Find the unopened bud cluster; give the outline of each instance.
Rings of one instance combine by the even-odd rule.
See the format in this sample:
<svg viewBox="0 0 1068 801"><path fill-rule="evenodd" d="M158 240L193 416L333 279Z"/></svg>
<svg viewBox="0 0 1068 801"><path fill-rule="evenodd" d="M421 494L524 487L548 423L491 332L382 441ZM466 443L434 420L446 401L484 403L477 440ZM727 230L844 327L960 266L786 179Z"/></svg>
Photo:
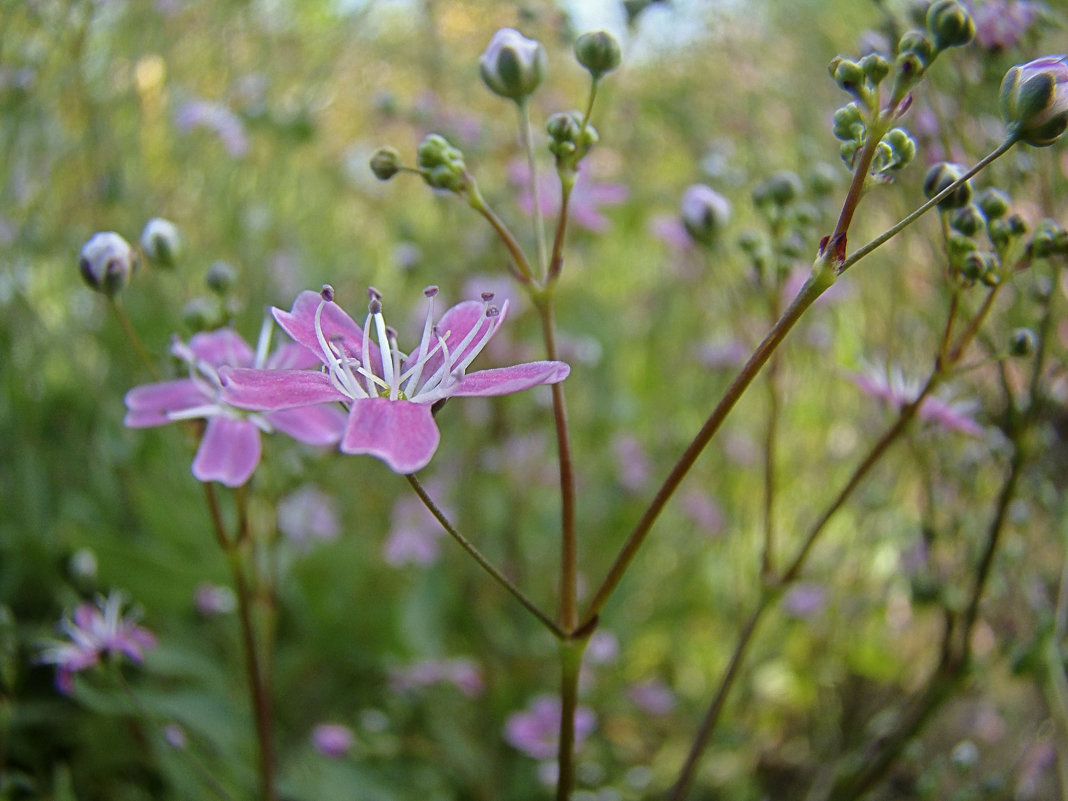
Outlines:
<svg viewBox="0 0 1068 801"><path fill-rule="evenodd" d="M961 286L970 286L978 282L988 286L997 285L1014 270L1024 268L1029 262L1033 245L1025 245L1024 238L1029 228L1020 215L1012 212L1010 198L997 187L989 187L975 193L967 182L957 187L939 206L946 215L950 231L947 242L951 274ZM929 197L933 197L961 177L963 171L957 164L935 164L929 171L925 189ZM985 244L977 239L985 234ZM1068 247L1068 234L1064 244Z"/></svg>
<svg viewBox="0 0 1068 801"><path fill-rule="evenodd" d="M557 167L575 170L579 161L584 158L599 138L597 132L588 121L584 126L582 113L578 111L554 113L546 123L549 150L556 157Z"/></svg>
<svg viewBox="0 0 1068 801"><path fill-rule="evenodd" d="M876 147L870 169L872 177L883 182L890 181L913 160L916 154L916 144L908 132L904 128L896 127L888 131L882 138ZM868 135L868 127L865 121L865 114L858 103L852 102L836 111L833 118L833 133L842 143L840 147L840 156L848 168L853 169L858 154L866 143Z"/></svg>
<svg viewBox="0 0 1068 801"><path fill-rule="evenodd" d="M420 144L417 153L418 168L427 184L434 188L461 193L468 187L469 180L462 152L453 146L443 137L437 134L429 134Z"/></svg>

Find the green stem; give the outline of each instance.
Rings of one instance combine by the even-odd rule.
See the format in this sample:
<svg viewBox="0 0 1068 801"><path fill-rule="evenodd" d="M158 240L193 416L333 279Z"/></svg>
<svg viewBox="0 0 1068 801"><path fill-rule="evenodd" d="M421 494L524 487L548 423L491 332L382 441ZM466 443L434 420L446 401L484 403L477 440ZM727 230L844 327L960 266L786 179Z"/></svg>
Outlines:
<svg viewBox="0 0 1068 801"><path fill-rule="evenodd" d="M517 102L521 143L526 155L528 169L533 210L534 233L539 276L543 281L548 274L548 265L545 241L545 229L543 216L541 211L534 150L532 129L530 120L529 105L526 98Z"/></svg>
<svg viewBox="0 0 1068 801"><path fill-rule="evenodd" d="M583 654L592 629L581 637L564 640L559 643L561 667L561 711L558 746L558 773L556 801L569 801L574 790L575 778L575 715L577 708L578 684Z"/></svg>
<svg viewBox="0 0 1068 801"><path fill-rule="evenodd" d="M513 272L518 280L524 284L528 284L535 278L531 267L517 240L507 227L485 202L472 178L465 194L468 205L484 217L490 224L510 254L514 268Z"/></svg>
<svg viewBox="0 0 1068 801"><path fill-rule="evenodd" d="M833 282L834 278L828 267L830 253L823 253L817 260L815 269L798 294L742 368L697 434L680 457L629 535L590 603L583 619L582 627L595 620L622 579L630 563L644 542L659 514L747 388L802 315Z"/></svg>
<svg viewBox="0 0 1068 801"><path fill-rule="evenodd" d="M121 304L113 297L108 296L108 301L127 337L151 376L157 382L161 377L158 370Z"/></svg>
<svg viewBox="0 0 1068 801"><path fill-rule="evenodd" d="M566 639L567 635L556 623L535 604L523 594L521 590L502 573L466 538L456 529L426 491L413 473L405 476L422 502L448 534L499 584L505 589L559 639Z"/></svg>
<svg viewBox="0 0 1068 801"><path fill-rule="evenodd" d="M563 251L569 208L569 203L574 183L574 176L570 173L566 176L560 171L561 189L561 203L549 265L548 282L557 280L563 268Z"/></svg>

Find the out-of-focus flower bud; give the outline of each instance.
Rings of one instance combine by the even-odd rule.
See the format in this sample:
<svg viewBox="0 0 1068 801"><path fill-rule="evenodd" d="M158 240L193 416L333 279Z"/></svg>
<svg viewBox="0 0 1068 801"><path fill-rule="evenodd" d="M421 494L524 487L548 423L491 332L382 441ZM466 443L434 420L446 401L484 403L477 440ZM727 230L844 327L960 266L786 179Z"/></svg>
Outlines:
<svg viewBox="0 0 1068 801"><path fill-rule="evenodd" d="M205 278L206 285L213 292L219 295L225 295L235 284L237 280L237 270L229 263L222 261L216 261L210 266Z"/></svg>
<svg viewBox="0 0 1068 801"><path fill-rule="evenodd" d="M691 237L700 244L711 245L717 241L730 217L731 208L728 200L705 184L695 184L686 189L681 199L680 212L684 226Z"/></svg>
<svg viewBox="0 0 1068 801"><path fill-rule="evenodd" d="M840 182L840 171L833 165L823 161L812 166L807 178L808 187L814 195L822 197L830 194Z"/></svg>
<svg viewBox="0 0 1068 801"><path fill-rule="evenodd" d="M578 111L554 113L547 121L546 126L549 150L556 156L558 164L567 164L573 168L589 151L599 138L595 129L587 122L584 130L582 125L583 115Z"/></svg>
<svg viewBox="0 0 1068 801"><path fill-rule="evenodd" d="M986 220L981 210L974 203L953 211L949 218L949 225L956 231L965 236L972 236L985 227Z"/></svg>
<svg viewBox="0 0 1068 801"><path fill-rule="evenodd" d="M1031 355L1035 351L1037 344L1037 338L1034 332L1028 328L1017 328L1011 334L1009 340L1009 354L1016 357L1023 357Z"/></svg>
<svg viewBox="0 0 1068 801"><path fill-rule="evenodd" d="M195 332L213 330L225 324L225 312L217 299L207 296L199 296L191 299L182 308L181 315L184 323Z"/></svg>
<svg viewBox="0 0 1068 801"><path fill-rule="evenodd" d="M843 141L858 141L863 139L866 132L866 127L859 106L855 103L850 103L835 112L833 118L833 133L835 137Z"/></svg>
<svg viewBox="0 0 1068 801"><path fill-rule="evenodd" d="M961 262L961 272L964 277L971 281L975 281L981 279L986 272L988 265L986 256L982 253L978 251L972 251L965 256Z"/></svg>
<svg viewBox="0 0 1068 801"><path fill-rule="evenodd" d="M888 173L899 171L908 165L914 159L916 152L916 144L907 131L899 126L890 130L883 138L877 151L878 163L874 164L873 172Z"/></svg>
<svg viewBox="0 0 1068 801"><path fill-rule="evenodd" d="M870 53L859 60L859 65L864 74L873 85L878 85L889 73L891 66L890 62L883 56L878 53Z"/></svg>
<svg viewBox="0 0 1068 801"><path fill-rule="evenodd" d="M917 30L909 30L902 35L898 44L898 55L907 54L913 54L920 62L921 66L925 68L931 60L934 50L934 46L924 32Z"/></svg>
<svg viewBox="0 0 1068 801"><path fill-rule="evenodd" d="M133 249L125 239L115 232L100 232L91 237L83 246L80 252L79 265L82 276L88 285L93 289L113 297L128 283L137 266L137 257Z"/></svg>
<svg viewBox="0 0 1068 801"><path fill-rule="evenodd" d="M941 162L932 166L928 171L924 181L923 190L926 197L930 199L935 197L963 176L965 171L960 165L947 162ZM972 189L970 181L962 184L948 196L938 203L939 208L945 210L965 207L971 201Z"/></svg>
<svg viewBox="0 0 1068 801"><path fill-rule="evenodd" d="M400 154L394 147L381 147L371 156L370 167L372 172L379 181L389 181L401 168L402 164Z"/></svg>
<svg viewBox="0 0 1068 801"><path fill-rule="evenodd" d="M519 32L509 27L496 31L487 48L480 57L480 74L487 87L497 95L520 102L532 94L541 82L547 70L547 56L540 42L525 37Z"/></svg>
<svg viewBox="0 0 1068 801"><path fill-rule="evenodd" d="M830 62L829 69L831 76L840 89L851 94L859 100L865 103L865 74L858 62L839 56Z"/></svg>
<svg viewBox="0 0 1068 801"><path fill-rule="evenodd" d="M621 62L621 51L618 41L609 33L604 30L582 34L576 41L574 47L574 51L577 61L590 72L594 80L599 80L603 75L616 69Z"/></svg>
<svg viewBox="0 0 1068 801"><path fill-rule="evenodd" d="M468 177L462 152L453 146L443 137L437 134L429 134L420 144L417 153L418 167L426 183L432 187L461 193L468 185Z"/></svg>
<svg viewBox="0 0 1068 801"><path fill-rule="evenodd" d="M1007 214L1011 203L1009 196L1001 190L995 187L987 187L977 194L976 203L988 219L998 219Z"/></svg>
<svg viewBox="0 0 1068 801"><path fill-rule="evenodd" d="M781 171L774 174L756 186L752 193L753 202L758 206L773 204L779 207L783 207L795 200L804 189L801 180L793 171Z"/></svg>
<svg viewBox="0 0 1068 801"><path fill-rule="evenodd" d="M890 99L893 104L902 103L922 77L927 65L915 52L900 52L895 61L894 70L894 79Z"/></svg>
<svg viewBox="0 0 1068 801"><path fill-rule="evenodd" d="M974 21L966 8L957 0L937 0L928 10L926 17L927 28L938 50L967 44L974 38L976 30Z"/></svg>
<svg viewBox="0 0 1068 801"><path fill-rule="evenodd" d="M168 220L159 217L150 219L143 229L140 240L141 247L148 259L152 262L164 267L173 268L181 254L182 244L181 236L176 225Z"/></svg>
<svg viewBox="0 0 1068 801"><path fill-rule="evenodd" d="M1036 258L1046 258L1051 255L1068 253L1068 232L1053 219L1047 218L1040 221L1036 226L1029 247L1030 254Z"/></svg>
<svg viewBox="0 0 1068 801"><path fill-rule="evenodd" d="M999 99L1001 113L1010 133L1020 141L1038 147L1052 145L1068 127L1068 56L1046 56L1021 65L1016 65L1009 69L1001 84Z"/></svg>

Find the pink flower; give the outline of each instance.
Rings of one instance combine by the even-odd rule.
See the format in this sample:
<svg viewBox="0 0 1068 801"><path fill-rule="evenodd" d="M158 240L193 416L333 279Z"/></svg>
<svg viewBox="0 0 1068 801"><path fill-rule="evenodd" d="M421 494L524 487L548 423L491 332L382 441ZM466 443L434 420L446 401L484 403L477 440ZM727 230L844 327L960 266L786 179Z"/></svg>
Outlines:
<svg viewBox="0 0 1068 801"><path fill-rule="evenodd" d="M668 714L675 708L676 700L674 693L665 683L657 679L651 679L631 686L626 693L629 700L646 713L653 716L664 716Z"/></svg>
<svg viewBox="0 0 1068 801"><path fill-rule="evenodd" d="M349 405L349 417L340 445L342 452L377 456L398 474L414 473L429 464L441 437L433 417L433 408L450 397L502 395L564 380L570 371L569 365L554 361L534 362L466 374L466 370L500 326L508 310L507 302L499 310L485 294L482 302L467 301L448 309L435 326L433 322L433 300L438 288L427 288L428 308L420 343L408 356L398 350L395 334L385 326L380 293L370 288L368 313L363 330L333 300L333 289L325 286L321 295L308 291L299 294L290 312L274 309L275 318L287 333L318 356L326 371L221 368L224 401L235 406L269 413L335 400Z"/></svg>
<svg viewBox="0 0 1068 801"><path fill-rule="evenodd" d="M314 727L310 737L313 747L324 756L335 759L345 756L352 747L354 740L354 735L351 729L341 724L332 724L324 723Z"/></svg>
<svg viewBox="0 0 1068 801"><path fill-rule="evenodd" d="M248 138L243 120L229 108L221 103L199 99L189 101L181 105L175 116L175 124L185 132L202 127L206 128L214 132L230 156L237 158L244 156L249 148Z"/></svg>
<svg viewBox="0 0 1068 801"><path fill-rule="evenodd" d="M394 567L400 567L407 564L427 566L437 561L440 553L440 541L444 532L436 518L430 513L420 499L412 495L401 496L395 503L391 513L391 526L389 535L383 547L383 555L387 563ZM425 486L432 496L439 496L438 492L431 487L431 482L426 482ZM446 509L442 510L451 517L451 513Z"/></svg>
<svg viewBox="0 0 1068 801"><path fill-rule="evenodd" d="M114 592L106 598L98 598L95 605L87 603L77 606L72 616L61 621L60 628L68 639L52 641L46 644L38 659L42 664L53 664L57 667L56 686L59 691L69 695L73 689L73 674L94 666L105 656L124 656L138 664L143 663L143 651L156 645L155 637L151 632L135 624L133 616L123 617L120 612L125 599L122 593Z"/></svg>
<svg viewBox="0 0 1068 801"><path fill-rule="evenodd" d="M458 659L427 660L390 671L389 680L390 687L397 692L409 691L442 683L451 684L468 697L476 697L482 693L484 684L480 666L470 659L456 658Z"/></svg>
<svg viewBox="0 0 1068 801"><path fill-rule="evenodd" d="M557 755L561 707L559 698L553 696L543 695L534 699L524 711L512 714L506 721L504 736L506 741L518 750L536 759L543 760L550 759ZM592 711L584 707L577 707L574 716L575 742L576 746L580 745L595 727L596 719Z"/></svg>
<svg viewBox="0 0 1068 801"><path fill-rule="evenodd" d="M127 393L125 400L128 411L123 423L131 427L151 427L178 420L204 418L208 422L192 465L192 473L200 481L217 481L233 488L248 481L258 464L261 453L260 431L270 433L277 429L303 442L313 445L331 445L339 440L344 420L339 411L325 406L273 411L268 414L250 414L227 403L221 396L220 368L263 366L272 370L305 365L315 358L301 346L291 344L281 347L271 358L266 355L269 326L265 324L257 354L238 334L229 329L197 334L186 344L176 339L171 351L189 366L189 378L161 382L139 386Z"/></svg>
<svg viewBox="0 0 1068 801"><path fill-rule="evenodd" d="M906 378L900 368L873 364L861 372L855 373L850 377L865 394L882 400L892 407L899 409L915 400L921 388L916 380ZM922 420L935 423L945 429L978 437L984 435L984 428L970 417L971 404L954 401L946 396L929 395L920 406L917 416Z"/></svg>
<svg viewBox="0 0 1068 801"><path fill-rule="evenodd" d="M569 198L568 207L570 219L575 225L595 233L601 233L608 229L610 223L601 210L601 206L622 204L629 195L628 186L618 183L604 183L593 180L586 170L579 172ZM559 210L561 189L558 176L555 172L538 174L537 184L540 212L546 216L554 216ZM519 189L518 202L521 209L528 214L532 214L534 206L530 185L529 168L525 163L517 161L510 168L510 180Z"/></svg>

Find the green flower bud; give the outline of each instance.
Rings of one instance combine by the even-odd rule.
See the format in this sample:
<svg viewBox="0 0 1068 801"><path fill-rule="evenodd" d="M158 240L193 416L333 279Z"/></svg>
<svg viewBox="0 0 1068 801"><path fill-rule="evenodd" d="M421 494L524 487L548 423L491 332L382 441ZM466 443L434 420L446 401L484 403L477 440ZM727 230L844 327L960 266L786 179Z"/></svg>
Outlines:
<svg viewBox="0 0 1068 801"><path fill-rule="evenodd" d="M986 257L983 253L976 251L972 251L965 256L961 262L961 274L970 281L980 280L987 271L988 265Z"/></svg>
<svg viewBox="0 0 1068 801"><path fill-rule="evenodd" d="M201 296L190 299L182 308L181 315L184 322L190 329L196 332L216 329L225 324L225 314L222 306L217 299L205 296Z"/></svg>
<svg viewBox="0 0 1068 801"><path fill-rule="evenodd" d="M618 41L609 33L605 31L598 31L581 35L576 41L574 47L574 51L577 61L590 72L594 80L599 80L603 75L616 69L621 64L621 51Z"/></svg>
<svg viewBox="0 0 1068 801"><path fill-rule="evenodd" d="M548 148L556 156L558 163L567 163L573 168L589 151L599 138L595 129L588 122L584 130L582 125L583 115L578 111L554 113L547 121L546 128L549 140Z"/></svg>
<svg viewBox="0 0 1068 801"><path fill-rule="evenodd" d="M509 27L496 31L487 48L480 57L480 74L487 87L499 96L521 102L531 95L541 82L547 70L547 56L540 42L525 37L519 32Z"/></svg>
<svg viewBox="0 0 1068 801"><path fill-rule="evenodd" d="M870 82L874 85L878 85L889 73L891 66L890 62L883 56L878 53L871 53L861 58L859 65L861 69Z"/></svg>
<svg viewBox="0 0 1068 801"><path fill-rule="evenodd" d="M447 190L459 193L467 189L468 177L462 152L453 146L443 137L437 134L429 134L420 144L417 153L417 162L419 170L427 184L434 188Z"/></svg>
<svg viewBox="0 0 1068 801"><path fill-rule="evenodd" d="M976 203L988 219L998 219L1004 216L1009 210L1011 201L1009 197L1006 193L995 187L987 187L976 195Z"/></svg>
<svg viewBox="0 0 1068 801"><path fill-rule="evenodd" d="M915 52L900 52L895 61L893 87L891 93L891 102L895 104L902 102L921 79L926 68L926 64Z"/></svg>
<svg viewBox="0 0 1068 801"><path fill-rule="evenodd" d="M402 164L400 154L394 147L380 147L373 155L370 161L370 168L377 179L381 181L388 181L400 171Z"/></svg>
<svg viewBox="0 0 1068 801"><path fill-rule="evenodd" d="M829 195L839 183L840 173L838 168L825 162L821 162L812 166L807 181L810 191L815 195L821 197Z"/></svg>
<svg viewBox="0 0 1068 801"><path fill-rule="evenodd" d="M680 213L685 229L696 242L706 245L712 245L717 241L730 217L731 208L728 200L705 184L694 184L684 191L680 205Z"/></svg>
<svg viewBox="0 0 1068 801"><path fill-rule="evenodd" d="M938 195L961 177L966 172L960 165L946 162L941 162L932 166L927 173L924 181L923 190L926 197L930 199ZM945 210L964 207L971 201L972 193L972 188L969 180L960 186L938 204L939 208Z"/></svg>
<svg viewBox="0 0 1068 801"><path fill-rule="evenodd" d="M1037 344L1037 336L1030 328L1017 328L1011 334L1009 340L1009 352L1011 356L1018 357L1025 357L1031 355L1035 351Z"/></svg>
<svg viewBox="0 0 1068 801"><path fill-rule="evenodd" d="M974 20L963 5L957 0L938 0L930 6L926 16L926 24L937 49L942 50L949 47L962 46L968 43L974 38L976 31Z"/></svg>
<svg viewBox="0 0 1068 801"><path fill-rule="evenodd" d="M1046 56L1022 65L1016 65L1009 69L1002 82L999 97L1001 114L1011 134L1016 136L1019 140L1036 147L1052 145L1068 127L1068 56Z"/></svg>
<svg viewBox="0 0 1068 801"><path fill-rule="evenodd" d="M925 68L932 58L934 50L934 46L924 32L917 30L909 30L901 36L898 45L898 53L899 57L903 54L913 54L920 62L921 68Z"/></svg>
<svg viewBox="0 0 1068 801"><path fill-rule="evenodd" d="M977 245L969 236L956 231L951 231L947 240L947 251L951 264L961 266L966 257L977 250Z"/></svg>
<svg viewBox="0 0 1068 801"><path fill-rule="evenodd" d="M179 231L175 224L162 218L152 218L148 222L142 232L140 240L141 247L148 259L161 266L170 268L174 267L182 249L182 243Z"/></svg>
<svg viewBox="0 0 1068 801"><path fill-rule="evenodd" d="M886 145L886 156L883 163L879 165L879 172L897 171L903 169L914 159L916 152L916 144L909 134L905 129L898 127L890 130L884 137L881 144Z"/></svg>
<svg viewBox="0 0 1068 801"><path fill-rule="evenodd" d="M973 236L979 231L985 228L986 219L979 207L972 203L953 212L949 217L949 225L956 231L965 236Z"/></svg>
<svg viewBox="0 0 1068 801"><path fill-rule="evenodd" d="M801 180L793 171L781 171L774 174L754 188L752 195L753 201L758 207L770 203L781 208L787 205L797 198L804 189Z"/></svg>
<svg viewBox="0 0 1068 801"><path fill-rule="evenodd" d="M129 281L136 270L138 263L136 253L126 240L115 232L102 232L94 234L82 247L79 258L79 266L82 277L91 288L113 298Z"/></svg>
<svg viewBox="0 0 1068 801"><path fill-rule="evenodd" d="M216 261L210 267L206 275L205 279L207 287L213 292L219 295L225 295L235 284L237 280L237 270L229 263L222 261Z"/></svg>
<svg viewBox="0 0 1068 801"><path fill-rule="evenodd" d="M1028 226L1022 215L1015 213L1006 218L1009 234L1014 237L1022 236L1028 232Z"/></svg>
<svg viewBox="0 0 1068 801"><path fill-rule="evenodd" d="M839 56L833 60L829 66L832 77L839 88L851 94L860 99L865 90L865 74L857 62Z"/></svg>
<svg viewBox="0 0 1068 801"><path fill-rule="evenodd" d="M862 141L866 133L866 127L863 116L857 103L850 103L835 112L833 118L833 133L835 137L843 141Z"/></svg>
<svg viewBox="0 0 1068 801"><path fill-rule="evenodd" d="M1036 226L1029 247L1030 254L1036 258L1046 258L1055 254L1063 254L1068 252L1068 233L1053 219L1047 218L1040 221Z"/></svg>

